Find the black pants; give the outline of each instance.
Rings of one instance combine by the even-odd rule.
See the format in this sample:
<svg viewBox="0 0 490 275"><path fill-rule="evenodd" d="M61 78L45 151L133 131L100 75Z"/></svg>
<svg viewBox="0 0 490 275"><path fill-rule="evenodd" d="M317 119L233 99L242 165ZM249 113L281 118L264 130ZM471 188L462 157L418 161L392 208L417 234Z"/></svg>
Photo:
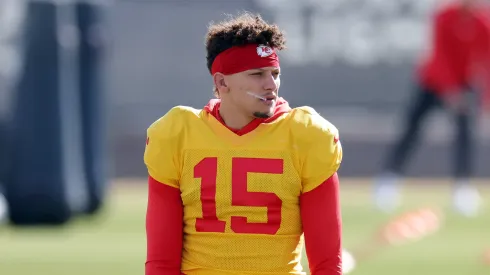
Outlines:
<svg viewBox="0 0 490 275"><path fill-rule="evenodd" d="M427 118L430 112L441 107L449 111L453 117L455 125L455 131L453 139L454 144L452 148L454 149L453 162L453 176L457 179L466 179L470 177L472 173L473 138L473 134L474 112L471 105L471 98L475 95L470 88L464 88L464 94L463 98L465 107L458 111L452 111L445 107L443 100L439 97L435 91L423 86L418 86L415 97L409 108L404 121L404 129L401 135L390 152L385 166L386 170L399 174L403 174L407 162L416 147L420 142L420 137L422 125Z"/></svg>

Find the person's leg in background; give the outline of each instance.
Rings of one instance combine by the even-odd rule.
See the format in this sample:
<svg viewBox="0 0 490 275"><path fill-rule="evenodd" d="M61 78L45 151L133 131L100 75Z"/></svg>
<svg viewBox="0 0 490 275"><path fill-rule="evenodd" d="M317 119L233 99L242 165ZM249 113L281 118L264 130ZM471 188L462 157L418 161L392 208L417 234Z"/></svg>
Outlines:
<svg viewBox="0 0 490 275"><path fill-rule="evenodd" d="M476 94L469 89L462 95L460 108L453 111L455 122L455 131L453 147L454 152L453 169L453 175L455 179L453 197L453 205L456 211L466 216L473 216L477 214L480 204L480 196L476 188L471 185L471 179L474 161L476 118L477 113L475 109L475 105Z"/></svg>
<svg viewBox="0 0 490 275"><path fill-rule="evenodd" d="M408 112L406 115L401 136L396 141L393 147L389 152L384 167L383 172L376 180L375 184L374 197L376 206L381 210L387 212L393 211L399 205L399 181L404 172L405 165L420 142L420 136L423 123L430 112L436 107L440 106L441 102L435 91L421 85L417 87L415 97L409 106Z"/></svg>

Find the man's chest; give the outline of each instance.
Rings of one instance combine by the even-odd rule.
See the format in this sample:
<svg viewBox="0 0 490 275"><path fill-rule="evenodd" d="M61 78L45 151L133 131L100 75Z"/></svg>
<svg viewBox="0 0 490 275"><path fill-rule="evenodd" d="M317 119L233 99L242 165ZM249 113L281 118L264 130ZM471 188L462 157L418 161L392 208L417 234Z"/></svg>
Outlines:
<svg viewBox="0 0 490 275"><path fill-rule="evenodd" d="M185 209L184 218L187 224L197 231L206 232L228 232L258 234L276 234L282 226L291 227L285 223L292 221L296 222L299 218L299 198L301 191L301 179L298 172L299 161L290 150L278 148L272 149L251 147L241 148L232 148L225 146L213 148L188 148L183 151L180 182L181 194Z"/></svg>

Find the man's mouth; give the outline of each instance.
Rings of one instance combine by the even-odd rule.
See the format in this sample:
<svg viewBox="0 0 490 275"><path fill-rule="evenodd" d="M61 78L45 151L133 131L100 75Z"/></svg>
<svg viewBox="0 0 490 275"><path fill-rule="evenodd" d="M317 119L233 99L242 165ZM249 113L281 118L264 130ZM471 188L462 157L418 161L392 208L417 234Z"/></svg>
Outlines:
<svg viewBox="0 0 490 275"><path fill-rule="evenodd" d="M269 106L272 106L276 100L276 96L270 95L266 96L261 96L261 99L260 100L265 104Z"/></svg>
<svg viewBox="0 0 490 275"><path fill-rule="evenodd" d="M256 98L261 101L262 101L266 103L271 103L276 100L277 97L274 95L258 95L254 93L250 92L248 92L248 94Z"/></svg>

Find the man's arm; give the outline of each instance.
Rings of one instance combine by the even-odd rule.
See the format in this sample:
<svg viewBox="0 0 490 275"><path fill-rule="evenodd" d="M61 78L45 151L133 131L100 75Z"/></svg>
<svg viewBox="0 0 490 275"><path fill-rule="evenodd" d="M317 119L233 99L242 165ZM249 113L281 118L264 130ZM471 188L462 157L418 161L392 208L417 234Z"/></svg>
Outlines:
<svg viewBox="0 0 490 275"><path fill-rule="evenodd" d="M479 85L481 104L481 110L485 112L490 112L490 20L486 14L482 18L481 32L479 36L479 42L481 43L478 55L475 59L476 63L477 63L476 67L478 76L477 79L480 83L478 83Z"/></svg>
<svg viewBox="0 0 490 275"><path fill-rule="evenodd" d="M180 176L178 166L180 159L178 141L181 137L183 123L180 121L182 117L182 110L178 108L173 108L148 128L144 157L144 161L149 173L148 192L148 204L146 220L147 246L146 275L180 275L183 234L183 206L180 194Z"/></svg>
<svg viewBox="0 0 490 275"><path fill-rule="evenodd" d="M341 255L342 251L341 234L341 215L339 197L339 180L336 172L331 177L314 189L301 195L300 200L301 215L302 219L306 249L310 270L312 275L342 275L342 262Z"/></svg>
<svg viewBox="0 0 490 275"><path fill-rule="evenodd" d="M455 75L454 70L449 64L452 64L451 60L454 60L454 56L450 54L454 49L455 45L453 36L450 34L455 32L449 28L447 24L452 22L447 20L448 8L446 7L442 7L436 11L432 18L430 29L432 29L432 52L437 63L437 75L439 76L437 82L442 82L441 86L436 89L440 89L443 96L444 103L451 109L456 110L461 108L461 100L462 98L457 75Z"/></svg>
<svg viewBox="0 0 490 275"><path fill-rule="evenodd" d="M147 246L147 256L145 270L145 275L181 275L181 263L183 230L183 207L179 189L159 182L154 179L150 176L148 184L149 184L148 204L146 220Z"/></svg>
<svg viewBox="0 0 490 275"><path fill-rule="evenodd" d="M298 112L303 112L303 116L296 118L303 123L297 125L307 125L304 129L298 128L299 141L300 156L302 160L301 171L302 191L299 199L301 216L308 260L312 275L342 275L341 242L341 221L339 199L339 183L337 173L340 167L343 155L341 143L339 139L339 133L336 127L320 115L313 109L309 107L299 108Z"/></svg>

